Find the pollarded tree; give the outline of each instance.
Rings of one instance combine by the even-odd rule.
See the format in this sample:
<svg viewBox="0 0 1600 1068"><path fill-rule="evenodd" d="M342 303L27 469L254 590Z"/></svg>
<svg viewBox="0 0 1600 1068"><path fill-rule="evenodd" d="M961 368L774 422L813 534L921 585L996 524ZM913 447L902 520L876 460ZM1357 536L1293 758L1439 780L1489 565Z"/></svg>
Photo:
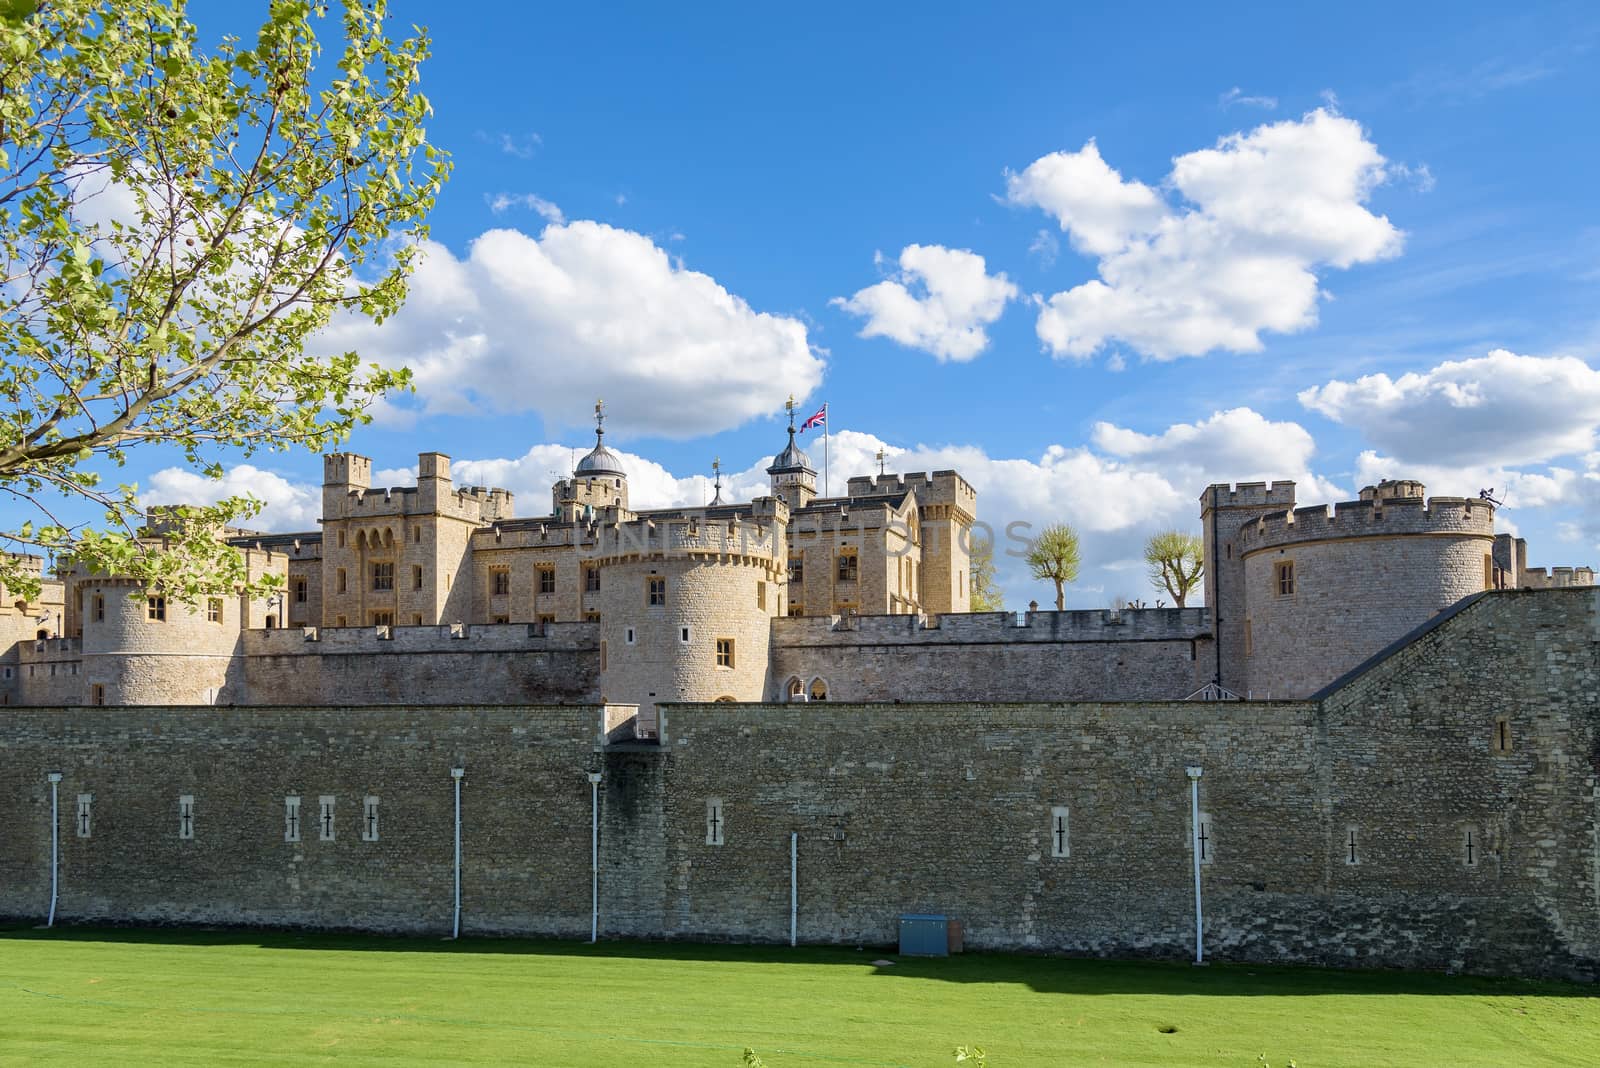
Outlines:
<svg viewBox="0 0 1600 1068"><path fill-rule="evenodd" d="M303 447L320 451L344 439L380 395L408 382L407 373L363 364L355 352L326 355L308 351L308 340L338 312L380 320L396 312L431 207L450 167L424 136L429 104L417 87L427 36L391 41L385 32L386 0L343 0L341 16L301 0L273 0L252 45L227 37L209 54L201 51L183 0L0 0L0 352L0 489L36 516L0 534L9 548L69 555L90 569L133 575L184 599L245 583L240 559L208 533L260 508L241 498L168 516L164 543L140 543L137 489L101 481L136 448L166 445L215 478L224 454ZM338 61L320 69L319 23L337 22ZM69 519L87 500L106 521L99 531ZM13 563L0 562L0 584L32 592Z"/></svg>
<svg viewBox="0 0 1600 1068"><path fill-rule="evenodd" d="M1054 583L1057 611L1064 610L1064 585L1077 579L1080 560L1079 540L1074 530L1067 523L1049 525L1036 537L1030 540L1026 559L1034 578L1050 580Z"/></svg>
<svg viewBox="0 0 1600 1068"><path fill-rule="evenodd" d="M1203 541L1199 536L1176 530L1167 530L1152 535L1145 548L1145 558L1149 568L1148 577L1153 588L1158 592L1164 590L1171 595L1177 607L1185 607L1186 598L1200 582L1204 571Z"/></svg>

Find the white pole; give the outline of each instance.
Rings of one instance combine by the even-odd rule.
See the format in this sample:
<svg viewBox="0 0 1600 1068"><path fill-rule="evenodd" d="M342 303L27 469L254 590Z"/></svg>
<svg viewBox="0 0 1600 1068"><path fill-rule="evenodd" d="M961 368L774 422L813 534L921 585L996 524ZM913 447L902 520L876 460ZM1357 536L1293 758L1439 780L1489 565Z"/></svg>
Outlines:
<svg viewBox="0 0 1600 1068"><path fill-rule="evenodd" d="M589 772L588 777L591 787L592 814L591 843L592 906L591 913L591 944L596 943L598 935L598 786L602 779L602 772Z"/></svg>
<svg viewBox="0 0 1600 1068"><path fill-rule="evenodd" d="M1204 964L1203 949L1203 926L1199 814L1198 803L1198 784L1204 769L1198 766L1189 766L1185 769L1191 785L1191 850L1193 861L1195 916L1195 965Z"/></svg>
<svg viewBox="0 0 1600 1068"><path fill-rule="evenodd" d="M824 498L830 496L829 465L829 458L831 439L831 418L826 401L824 407L825 451L825 479Z"/></svg>
<svg viewBox="0 0 1600 1068"><path fill-rule="evenodd" d="M53 927L57 908L58 890L59 838L58 789L63 777L60 772L52 772L47 775L51 790L51 851L50 896L47 927Z"/></svg>
<svg viewBox="0 0 1600 1068"><path fill-rule="evenodd" d="M798 898L797 875L797 844L798 836L797 832L791 832L790 850L791 870L790 919L790 944L793 948L797 942L797 914Z"/></svg>
<svg viewBox="0 0 1600 1068"><path fill-rule="evenodd" d="M454 898L452 939L459 939L461 912L461 871L462 849L461 790L464 767L451 768L451 775L454 782L455 813L454 830Z"/></svg>

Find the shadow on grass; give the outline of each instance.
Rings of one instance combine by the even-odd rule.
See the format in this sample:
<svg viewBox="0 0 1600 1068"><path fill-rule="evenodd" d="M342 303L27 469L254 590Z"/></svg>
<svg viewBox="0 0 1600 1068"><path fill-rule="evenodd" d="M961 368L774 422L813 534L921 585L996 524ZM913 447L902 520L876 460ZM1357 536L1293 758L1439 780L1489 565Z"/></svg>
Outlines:
<svg viewBox="0 0 1600 1068"><path fill-rule="evenodd" d="M32 926L0 925L0 946L18 942L101 943L171 947L233 946L326 952L423 953L772 965L872 968L875 975L891 978L968 983L1018 984L1039 992L1086 996L1120 994L1268 997L1347 995L1516 996L1600 999L1600 987L1589 984L1392 971L1218 962L1200 969L1187 962L973 952L944 958L899 957L885 948L801 947L720 943L567 940L481 937L450 939L261 929L93 927L63 926L48 930ZM894 962L887 966L874 966L879 959Z"/></svg>

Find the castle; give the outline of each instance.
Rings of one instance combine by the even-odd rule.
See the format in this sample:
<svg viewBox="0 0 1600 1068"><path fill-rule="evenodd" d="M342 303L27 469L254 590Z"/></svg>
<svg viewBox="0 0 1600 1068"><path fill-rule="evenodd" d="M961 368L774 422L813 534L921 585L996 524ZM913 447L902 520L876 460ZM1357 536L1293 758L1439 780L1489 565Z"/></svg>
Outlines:
<svg viewBox="0 0 1600 1068"><path fill-rule="evenodd" d="M1590 568L1528 569L1523 541L1494 531L1492 501L1433 497L1416 481L1387 481L1338 506L1296 509L1293 482L1210 486L1201 497L1206 608L970 614L970 554L977 511L975 489L955 471L849 478L845 497L819 497L813 462L796 444L791 410L788 442L767 468L772 492L747 503L713 499L706 507L634 511L624 466L604 441L603 409L597 404L596 444L554 488L548 514L519 519L507 490L454 486L447 455L421 453L414 487L372 488L370 459L345 452L325 456L321 530L289 534L227 533L253 576L276 575L285 593L272 599L230 595L184 606L118 577L68 571L33 602L0 604L0 702L30 705L449 703L460 699L465 678L480 703L592 702L627 705L706 701L1180 699L1206 687L1237 696L1306 697L1434 615L1479 590L1593 584Z"/></svg>
<svg viewBox="0 0 1600 1068"><path fill-rule="evenodd" d="M453 486L446 456L423 453L415 487L373 489L365 457L327 456L321 531L281 536L228 532L253 574L282 578L281 597L216 596L190 607L118 578L67 570L28 602L0 598L0 700L0 746L0 920L273 925L398 932L887 944L903 912L959 919L970 948L1381 966L1600 980L1600 593L1588 568L1528 569L1522 540L1494 530L1491 500L1431 497L1414 481L1385 481L1334 507L1296 508L1292 482L1212 485L1201 496L1207 607L967 613L976 493L956 472L851 478L845 497L816 497L814 468L792 438L770 465L771 494L741 503L636 511L600 423L595 446L554 488L548 516L516 519L508 492Z"/></svg>

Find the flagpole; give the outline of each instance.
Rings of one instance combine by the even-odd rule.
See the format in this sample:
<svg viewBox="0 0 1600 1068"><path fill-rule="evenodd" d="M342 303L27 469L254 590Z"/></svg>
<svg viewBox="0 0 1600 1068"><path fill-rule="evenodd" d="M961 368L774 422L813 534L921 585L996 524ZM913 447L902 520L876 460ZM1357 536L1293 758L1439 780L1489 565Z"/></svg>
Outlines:
<svg viewBox="0 0 1600 1068"><path fill-rule="evenodd" d="M825 451L825 488L824 497L830 496L829 466L829 458L831 439L831 424L828 410L829 404L825 401L824 405Z"/></svg>

